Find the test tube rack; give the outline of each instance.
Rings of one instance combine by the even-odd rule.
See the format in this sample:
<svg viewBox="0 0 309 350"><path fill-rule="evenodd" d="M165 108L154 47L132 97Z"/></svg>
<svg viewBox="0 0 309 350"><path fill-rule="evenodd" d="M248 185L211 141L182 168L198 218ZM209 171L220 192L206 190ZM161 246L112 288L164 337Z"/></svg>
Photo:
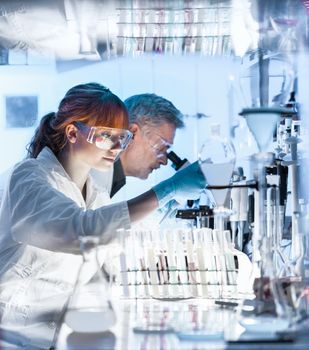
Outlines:
<svg viewBox="0 0 309 350"><path fill-rule="evenodd" d="M119 282L122 288L123 297L128 298L186 299L191 298L212 298L233 299L238 297L238 261L231 240L230 231L220 231L207 228L190 230L178 229L161 231L157 230L150 230L146 231L132 230L124 245L124 251L120 256L120 277Z"/></svg>

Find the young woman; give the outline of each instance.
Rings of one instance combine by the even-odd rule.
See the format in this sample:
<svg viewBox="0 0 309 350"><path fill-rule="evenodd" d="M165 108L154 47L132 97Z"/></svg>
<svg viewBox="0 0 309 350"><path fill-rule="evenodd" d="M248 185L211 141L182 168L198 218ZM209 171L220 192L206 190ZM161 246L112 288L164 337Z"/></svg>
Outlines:
<svg viewBox="0 0 309 350"><path fill-rule="evenodd" d="M194 165L156 186L151 190L132 200L111 205L108 194L98 190L92 181L89 173L92 168L103 171L109 169L129 143L133 135L128 130L128 117L126 109L122 101L108 89L96 83L88 83L71 88L60 103L57 112L46 115L42 120L29 146L29 157L15 166L11 174L4 196L0 213L0 308L2 325L16 325L23 326L39 320L46 310L47 316L52 309L59 313L72 289L82 260L79 249L79 237L87 235L99 236L101 244L106 244L116 237L118 228L129 229L131 222L140 219L174 196L198 193L205 185L205 180L198 167ZM55 315L51 313L50 320L55 321ZM53 332L53 322L49 330Z"/></svg>

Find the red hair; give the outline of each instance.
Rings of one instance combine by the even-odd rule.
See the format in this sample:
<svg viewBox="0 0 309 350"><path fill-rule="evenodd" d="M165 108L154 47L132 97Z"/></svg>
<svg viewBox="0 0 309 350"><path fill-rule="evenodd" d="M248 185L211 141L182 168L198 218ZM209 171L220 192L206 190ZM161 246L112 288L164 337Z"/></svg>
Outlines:
<svg viewBox="0 0 309 350"><path fill-rule="evenodd" d="M123 102L107 88L97 83L88 83L75 86L68 91L60 103L58 109L57 113L52 112L42 118L40 124L36 130L35 134L28 147L28 156L35 159L45 146L49 147L56 155L63 149L67 141L65 132L67 125L72 124L78 121L82 122L90 126L102 126L126 129L128 128L128 112Z"/></svg>

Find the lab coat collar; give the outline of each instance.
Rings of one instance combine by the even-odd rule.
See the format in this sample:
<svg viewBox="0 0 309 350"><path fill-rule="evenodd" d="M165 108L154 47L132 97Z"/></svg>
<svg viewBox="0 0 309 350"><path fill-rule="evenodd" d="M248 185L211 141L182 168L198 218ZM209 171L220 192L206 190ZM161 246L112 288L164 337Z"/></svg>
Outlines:
<svg viewBox="0 0 309 350"><path fill-rule="evenodd" d="M42 162L46 170L50 170L51 172L55 172L62 176L71 182L78 191L78 194L83 203L84 201L81 195L80 191L75 183L67 173L53 152L49 147L44 147L37 157L38 160ZM87 197L85 203L88 208L93 206L94 199L97 197L99 191L97 187L89 174L86 182L87 190ZM110 198L108 196L104 196L105 200Z"/></svg>
<svg viewBox="0 0 309 350"><path fill-rule="evenodd" d="M72 181L72 180L63 167L55 155L50 148L46 147L44 147L37 157L37 159L44 163L45 169L48 169L56 171L62 175L68 178Z"/></svg>

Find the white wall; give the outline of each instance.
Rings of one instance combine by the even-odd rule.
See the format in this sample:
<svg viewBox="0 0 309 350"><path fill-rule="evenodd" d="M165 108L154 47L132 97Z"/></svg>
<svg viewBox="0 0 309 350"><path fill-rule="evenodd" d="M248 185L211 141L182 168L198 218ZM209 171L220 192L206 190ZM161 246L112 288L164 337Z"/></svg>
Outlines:
<svg viewBox="0 0 309 350"><path fill-rule="evenodd" d="M40 117L54 108L54 103L53 94L56 78L55 71L53 65L13 65L11 66L0 66L0 188L2 187L5 180L4 174L17 162L24 158L26 154L25 148L32 136L34 131L34 127L28 128L6 128L5 115L5 96L34 95L38 95L38 113Z"/></svg>

